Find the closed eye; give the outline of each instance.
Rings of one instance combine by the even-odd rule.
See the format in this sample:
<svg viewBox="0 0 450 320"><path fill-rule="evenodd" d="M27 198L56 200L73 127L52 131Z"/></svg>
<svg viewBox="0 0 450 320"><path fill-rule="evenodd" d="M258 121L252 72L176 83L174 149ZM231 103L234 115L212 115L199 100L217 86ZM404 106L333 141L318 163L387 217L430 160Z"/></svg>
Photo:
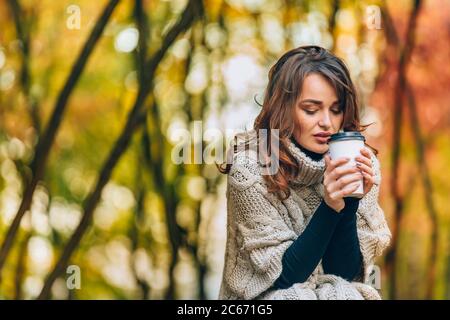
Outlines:
<svg viewBox="0 0 450 320"><path fill-rule="evenodd" d="M332 112L337 115L341 114L342 110L343 109L336 109L338 110L334 109L334 111L332 108Z"/></svg>
<svg viewBox="0 0 450 320"><path fill-rule="evenodd" d="M316 113L318 111L304 110L305 113L309 115L312 115Z"/></svg>

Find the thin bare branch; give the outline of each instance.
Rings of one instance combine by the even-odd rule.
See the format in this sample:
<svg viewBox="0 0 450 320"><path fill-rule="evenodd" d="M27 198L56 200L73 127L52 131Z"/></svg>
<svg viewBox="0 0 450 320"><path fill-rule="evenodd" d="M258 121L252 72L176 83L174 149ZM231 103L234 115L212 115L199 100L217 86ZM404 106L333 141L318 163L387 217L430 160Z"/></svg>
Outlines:
<svg viewBox="0 0 450 320"><path fill-rule="evenodd" d="M425 203L430 217L432 227L431 234L431 251L427 266L428 274L426 294L426 299L432 300L433 298L436 274L437 256L439 234L438 221L438 213L433 200L434 192L425 153L426 153L424 139L421 130L417 110L416 101L412 89L407 82L407 94L410 119L414 138L417 148L417 161L419 165L419 170L424 188Z"/></svg>
<svg viewBox="0 0 450 320"><path fill-rule="evenodd" d="M101 170L97 181L93 189L83 204L83 214L79 224L69 240L56 264L46 279L42 290L37 299L48 299L52 285L57 278L63 271L90 224L93 216L94 210L99 202L102 191L104 187L109 180L113 170L130 143L131 138L135 131L143 123L142 118L145 113L143 107L147 96L152 85L153 78L157 67L163 58L168 49L179 35L188 29L195 20L202 12L202 3L198 0L191 0L188 4L181 17L178 21L169 31L165 37L160 48L146 64L147 75L146 73L144 86L140 87L133 107L128 116L126 124L110 153Z"/></svg>
<svg viewBox="0 0 450 320"><path fill-rule="evenodd" d="M31 163L31 167L32 177L29 184L25 187L25 191L19 208L7 233L0 249L0 274L9 253L23 217L25 213L29 210L34 192L38 183L43 178L45 167L51 147L54 141L70 96L90 56L119 0L110 0L103 11L100 17L89 36L80 54L75 62L62 90L59 95L48 125L42 137L39 141L35 151L34 157Z"/></svg>
<svg viewBox="0 0 450 320"><path fill-rule="evenodd" d="M30 36L31 24L34 19L26 19L25 13L22 8L18 0L8 0L8 2L13 18L18 39L20 40L21 56L21 64L20 79L19 83L24 95L28 111L29 111L32 124L38 135L42 127L36 101L30 94L31 79L30 78L30 52L31 54Z"/></svg>
<svg viewBox="0 0 450 320"><path fill-rule="evenodd" d="M22 285L23 281L26 271L26 263L28 244L30 239L32 235L32 231L27 231L20 245L17 262L14 279L15 287L14 299L17 300L23 299Z"/></svg>
<svg viewBox="0 0 450 320"><path fill-rule="evenodd" d="M399 228L404 206L404 196L400 191L399 179L400 167L400 155L401 143L403 112L404 96L407 86L406 72L415 43L415 32L417 24L417 20L421 7L421 0L415 0L409 19L407 27L407 31L405 43L400 52L398 66L398 77L395 89L395 93L393 113L393 128L392 132L393 150L391 160L391 167L390 186L394 202L394 222L392 226L392 240L393 244L389 249L386 255L386 267L390 276L390 285L389 294L390 298L394 298L397 293L396 284L396 261L399 245ZM397 45L397 41L398 37L395 37L395 28L392 23L387 7L384 5L384 17L388 17L385 21L385 31L388 42L392 45Z"/></svg>
<svg viewBox="0 0 450 320"><path fill-rule="evenodd" d="M332 0L332 6L330 15L328 19L328 29L333 39L332 47L329 49L333 52L335 48L336 44L336 33L336 16L340 6L340 0Z"/></svg>

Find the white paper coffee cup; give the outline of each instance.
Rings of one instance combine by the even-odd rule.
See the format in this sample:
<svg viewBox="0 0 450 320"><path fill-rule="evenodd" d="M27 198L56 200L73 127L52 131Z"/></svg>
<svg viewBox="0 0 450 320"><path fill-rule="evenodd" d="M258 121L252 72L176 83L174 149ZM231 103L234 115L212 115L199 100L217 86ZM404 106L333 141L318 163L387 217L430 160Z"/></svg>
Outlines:
<svg viewBox="0 0 450 320"><path fill-rule="evenodd" d="M338 132L338 133L331 135L329 141L328 140L330 158L333 160L344 157L351 158L343 167L356 167L356 162L355 158L361 155L360 150L364 147L365 137L358 132ZM351 194L345 197L351 197L362 198L364 194L364 181L362 177L359 182L358 188Z"/></svg>

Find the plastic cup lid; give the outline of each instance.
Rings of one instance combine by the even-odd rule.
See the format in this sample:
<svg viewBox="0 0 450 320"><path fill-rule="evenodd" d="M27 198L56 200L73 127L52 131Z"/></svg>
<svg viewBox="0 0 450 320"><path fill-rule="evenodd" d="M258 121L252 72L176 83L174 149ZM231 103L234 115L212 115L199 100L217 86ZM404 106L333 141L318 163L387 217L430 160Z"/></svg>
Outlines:
<svg viewBox="0 0 450 320"><path fill-rule="evenodd" d="M365 137L359 132L355 131L347 132L339 132L331 135L329 140L328 143L336 141L347 140L361 140L365 141Z"/></svg>

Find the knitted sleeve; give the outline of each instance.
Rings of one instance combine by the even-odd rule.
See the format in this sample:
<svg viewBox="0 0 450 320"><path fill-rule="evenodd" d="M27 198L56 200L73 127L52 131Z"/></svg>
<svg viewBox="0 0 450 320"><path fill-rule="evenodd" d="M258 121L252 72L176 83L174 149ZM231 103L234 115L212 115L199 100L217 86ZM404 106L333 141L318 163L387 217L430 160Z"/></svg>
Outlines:
<svg viewBox="0 0 450 320"><path fill-rule="evenodd" d="M285 251L297 237L293 229L289 227L277 208L267 197L267 189L261 177L251 171L255 169L245 158L241 158L233 166L228 177L227 195L229 208L232 213L232 222L240 257L244 259L238 269L247 264L248 270L244 273L251 275L242 286L245 287L242 297L250 300L271 287L282 271L282 258Z"/></svg>
<svg viewBox="0 0 450 320"><path fill-rule="evenodd" d="M381 183L381 174L379 161L373 153L371 154L372 162L372 166L375 176L375 182L379 185L374 185L369 193L361 199L357 214L357 231L363 258L363 268L360 281L366 282L371 271L371 267L374 263L375 258L381 255L385 249L389 246L391 238L391 234L384 216L384 212L378 202L379 190L379 186Z"/></svg>
<svg viewBox="0 0 450 320"><path fill-rule="evenodd" d="M232 186L229 187L229 195L230 203L234 210L234 216L238 234L236 235L242 239L241 249L248 253L251 262L255 270L259 273L267 275L275 280L281 272L281 260L285 251L296 237L295 232L288 227L278 211L267 199L263 194L263 189L261 185L256 184L244 190L239 191Z"/></svg>

